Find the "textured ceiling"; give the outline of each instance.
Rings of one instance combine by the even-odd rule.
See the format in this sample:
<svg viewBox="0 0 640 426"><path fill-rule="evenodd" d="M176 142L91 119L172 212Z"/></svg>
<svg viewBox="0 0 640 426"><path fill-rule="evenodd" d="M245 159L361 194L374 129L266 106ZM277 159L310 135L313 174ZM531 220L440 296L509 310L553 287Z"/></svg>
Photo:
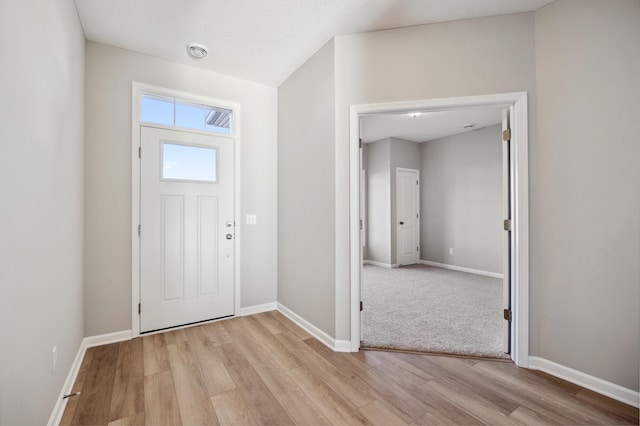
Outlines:
<svg viewBox="0 0 640 426"><path fill-rule="evenodd" d="M75 0L80 19L87 39L249 80L276 87L334 36L422 24L535 10L553 0ZM201 60L190 58L185 51L187 43L200 43L208 47L210 55Z"/></svg>
<svg viewBox="0 0 640 426"><path fill-rule="evenodd" d="M405 113L399 114L384 114L368 115L361 118L361 134L363 142L367 143L390 137L394 137L415 142L424 142L452 135L480 129L484 127L501 123L501 107L485 107L481 108L468 108L456 110L429 112L413 117ZM473 128L464 129L464 125L473 124Z"/></svg>

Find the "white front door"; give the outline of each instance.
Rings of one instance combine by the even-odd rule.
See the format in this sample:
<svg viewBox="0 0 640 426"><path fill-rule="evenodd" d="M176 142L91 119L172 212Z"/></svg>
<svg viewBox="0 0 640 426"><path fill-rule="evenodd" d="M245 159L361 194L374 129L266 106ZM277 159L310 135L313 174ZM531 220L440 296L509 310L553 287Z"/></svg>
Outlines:
<svg viewBox="0 0 640 426"><path fill-rule="evenodd" d="M398 265L408 265L417 263L419 259L419 243L420 239L419 224L419 170L396 168L396 202L397 258Z"/></svg>
<svg viewBox="0 0 640 426"><path fill-rule="evenodd" d="M141 171L140 300L140 331L145 332L233 315L234 305L234 140L231 138L141 126Z"/></svg>

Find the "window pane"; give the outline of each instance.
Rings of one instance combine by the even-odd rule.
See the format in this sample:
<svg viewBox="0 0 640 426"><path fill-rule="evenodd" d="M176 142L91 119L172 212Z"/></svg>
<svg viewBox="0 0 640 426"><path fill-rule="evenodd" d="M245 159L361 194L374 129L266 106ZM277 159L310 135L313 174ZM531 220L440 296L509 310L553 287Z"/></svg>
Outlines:
<svg viewBox="0 0 640 426"><path fill-rule="evenodd" d="M142 95L141 100L141 121L173 126L174 124L174 107L172 98L164 98L156 96L146 95Z"/></svg>
<svg viewBox="0 0 640 426"><path fill-rule="evenodd" d="M217 149L215 148L185 145L162 142L162 180L180 180L210 182L217 182Z"/></svg>
<svg viewBox="0 0 640 426"><path fill-rule="evenodd" d="M232 111L227 109L219 108L209 107L205 118L206 122L206 130L226 134L231 134L232 116Z"/></svg>
<svg viewBox="0 0 640 426"><path fill-rule="evenodd" d="M175 126L201 130L205 130L205 117L207 110L203 107L199 105L180 103L176 102L175 107Z"/></svg>

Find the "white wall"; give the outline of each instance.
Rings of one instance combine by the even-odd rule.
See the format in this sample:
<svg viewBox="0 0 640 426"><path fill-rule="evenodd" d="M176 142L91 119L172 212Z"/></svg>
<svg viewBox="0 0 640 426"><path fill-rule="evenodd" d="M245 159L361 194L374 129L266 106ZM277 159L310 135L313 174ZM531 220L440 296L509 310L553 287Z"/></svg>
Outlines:
<svg viewBox="0 0 640 426"><path fill-rule="evenodd" d="M502 273L502 239L503 235L502 194L502 137L500 124L435 140L420 144L421 170L421 259L441 263L497 273ZM448 249L453 248L455 253L449 254Z"/></svg>
<svg viewBox="0 0 640 426"><path fill-rule="evenodd" d="M468 20L335 37L336 87L335 188L335 226L331 227L331 220L327 218L319 226L335 230L336 306L336 338L349 340L350 334L349 210L349 122L348 109L350 105L359 104L525 91L530 93L530 143L535 144L535 77L533 12Z"/></svg>
<svg viewBox="0 0 640 426"><path fill-rule="evenodd" d="M333 152L334 132L334 47L332 41L321 49L282 84L278 90L279 101L278 114L278 301L329 335L334 337L335 327L334 319L335 305L334 268L334 160Z"/></svg>
<svg viewBox="0 0 640 426"><path fill-rule="evenodd" d="M390 158L390 137L380 140L365 144L364 154L366 155L367 169L366 173L367 189L366 201L367 205L366 237L367 251L365 259L386 264L392 264L391 255L391 188L390 181L391 177Z"/></svg>
<svg viewBox="0 0 640 426"><path fill-rule="evenodd" d="M535 13L539 132L538 143L532 145L532 153L539 159L529 168L536 195L531 204L532 353L633 390L638 390L640 330L640 113L638 106L640 95L640 3L636 0L589 0L573 1L557 0Z"/></svg>
<svg viewBox="0 0 640 426"><path fill-rule="evenodd" d="M0 241L0 321L2 325L0 341L0 425L41 425L47 422L83 336L82 272L83 198L83 128L84 38L72 0L47 1L0 1L0 51L2 55L0 70L0 126L2 130L0 184L2 237ZM57 367L52 373L52 347L57 346Z"/></svg>
<svg viewBox="0 0 640 426"><path fill-rule="evenodd" d="M242 170L241 181L241 217L248 213L257 214L257 225L248 226L242 221L241 307L277 301L277 89L180 64L100 44L89 42L87 46L86 70L85 239L85 330L86 336L131 329L131 86L134 81L235 102L241 105Z"/></svg>

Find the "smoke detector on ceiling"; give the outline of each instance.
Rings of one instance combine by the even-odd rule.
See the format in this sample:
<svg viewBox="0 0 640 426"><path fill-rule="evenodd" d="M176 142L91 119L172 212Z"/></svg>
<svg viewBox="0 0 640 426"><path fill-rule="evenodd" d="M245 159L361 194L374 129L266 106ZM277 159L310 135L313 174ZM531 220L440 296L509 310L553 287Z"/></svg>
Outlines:
<svg viewBox="0 0 640 426"><path fill-rule="evenodd" d="M187 50L190 56L197 59L201 59L207 56L208 52L206 47L200 44L192 43L187 46Z"/></svg>

